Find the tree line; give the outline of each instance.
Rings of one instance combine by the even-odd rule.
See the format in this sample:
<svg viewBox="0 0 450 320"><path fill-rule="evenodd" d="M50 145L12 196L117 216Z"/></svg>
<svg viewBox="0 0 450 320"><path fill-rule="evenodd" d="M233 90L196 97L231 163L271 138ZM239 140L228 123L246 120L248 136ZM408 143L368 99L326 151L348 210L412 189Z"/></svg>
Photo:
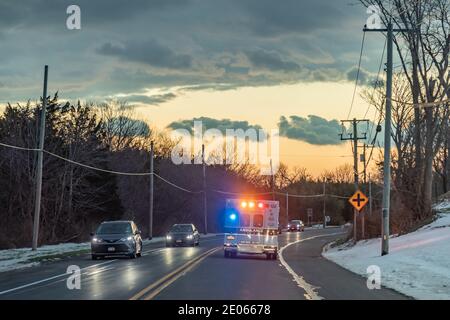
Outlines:
<svg viewBox="0 0 450 320"><path fill-rule="evenodd" d="M89 240L89 234L101 221L119 219L134 219L145 235L148 231L149 209L149 175L130 176L94 170L75 163L122 173L149 173L150 161L150 142L154 142L154 161L155 173L184 188L195 191L202 191L202 166L193 164L185 165L174 165L171 160L172 149L176 143L165 132L150 127L147 122L138 118L126 103L114 102L97 104L60 102L57 94L47 99L45 128L44 161L39 244ZM32 233L36 163L38 127L42 106L29 104L8 104L0 118L0 143L27 149L26 150L0 146L0 248L11 248L30 245ZM211 191L218 190L240 194L262 193L271 191L273 182L275 191L288 190L292 193L321 193L322 182L314 180L304 169L294 168L291 172L283 165L273 178L260 175L258 167L247 163L235 164L213 164L207 166L208 232L221 232L225 199L237 196ZM203 229L203 205L201 193L188 193L176 188L155 177L154 212L154 235L163 235L172 223L191 222ZM322 201L314 200L307 202L294 200L290 201L291 218L306 219L306 209L313 206L318 213ZM342 175L342 169L337 169L335 177L336 192L347 192L338 187L344 180L350 184L351 171ZM333 206L330 201L330 209L336 222L347 221L344 211L349 211L341 200L340 210L332 210ZM281 222L286 224L284 197L266 195L252 197L256 199L278 199L282 205Z"/></svg>

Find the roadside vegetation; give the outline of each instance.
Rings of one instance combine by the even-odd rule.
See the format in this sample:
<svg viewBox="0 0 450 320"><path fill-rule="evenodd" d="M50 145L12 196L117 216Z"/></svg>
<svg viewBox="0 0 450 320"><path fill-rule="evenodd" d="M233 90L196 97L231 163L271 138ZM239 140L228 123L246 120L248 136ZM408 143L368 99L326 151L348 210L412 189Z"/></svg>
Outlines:
<svg viewBox="0 0 450 320"><path fill-rule="evenodd" d="M167 132L150 127L146 119L140 119L126 103L114 102L100 104L60 102L56 94L48 99L46 119L45 150L59 156L85 165L117 172L149 173L150 141L155 143L155 173L182 187L196 191L202 191L202 165L174 165L171 160L171 152L175 142L171 140ZM102 220L134 219L145 235L148 231L149 193L149 176L129 176L92 170L45 153L44 162L40 238L39 244L49 244L87 241L90 234ZM33 222L36 152L0 146L0 220L0 249L30 246ZM220 232L225 198L233 196L210 191L217 190L242 193L272 192L272 178L260 175L257 167L248 164L216 165L207 166L208 208L208 232ZM162 235L171 224L178 222L193 222L203 230L203 205L201 193L192 194L180 190L155 177L154 218L154 235ZM37 147L37 125L41 107L28 103L24 105L8 104L0 118L0 141L5 144L30 149ZM274 179L274 190L296 194L322 194L322 177L312 178L304 168L288 168L282 164ZM328 192L350 194L352 190L350 167L344 166L323 174L330 179ZM289 217L306 220L306 208L313 208L315 223L321 219L322 198L291 199ZM327 203L334 224L349 220L351 216L349 205L343 199L328 199ZM275 195L282 205L281 222L285 224L285 196ZM271 198L271 194L259 197Z"/></svg>

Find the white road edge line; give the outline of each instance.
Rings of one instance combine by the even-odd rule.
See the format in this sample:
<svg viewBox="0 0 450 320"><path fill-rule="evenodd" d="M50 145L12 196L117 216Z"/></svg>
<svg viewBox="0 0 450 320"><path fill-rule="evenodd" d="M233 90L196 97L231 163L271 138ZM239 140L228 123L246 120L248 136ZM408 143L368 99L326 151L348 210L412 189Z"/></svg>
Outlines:
<svg viewBox="0 0 450 320"><path fill-rule="evenodd" d="M0 292L0 296L1 295L15 291L32 286L38 284L48 281L56 279L60 277L67 276L67 273L63 273L65 274L61 274L51 277L36 281L31 283L25 284L15 288L10 289L3 291ZM115 260L111 260L96 264L80 269L80 271L84 270L103 265L111 263L115 261L117 261L117 259L113 259Z"/></svg>
<svg viewBox="0 0 450 320"><path fill-rule="evenodd" d="M30 283L22 285L17 287L2 291L0 291L0 295L2 295L16 291L26 288L49 281L68 275L65 273L43 279ZM96 264L80 269L80 271L82 271L91 268L96 267L107 264L117 261L117 259L112 259L114 260L110 260L100 263ZM152 249L144 252L142 253L146 255L146 254L164 250L166 248L162 247L164 248L158 248ZM210 240L203 240L203 242L212 241ZM214 239L212 240L216 240L218 239Z"/></svg>
<svg viewBox="0 0 450 320"><path fill-rule="evenodd" d="M326 237L336 235L344 234L347 232L340 232L336 233L333 233L315 236L297 240L293 242L289 243L282 247L279 251L279 258L280 262L293 277L294 281L298 284L298 286L305 290L306 293L305 296L308 300L323 300L324 298L318 295L317 291L315 290L319 288L313 286L305 281L303 277L299 276L289 265L285 260L282 254L285 249L290 246L298 243L317 238Z"/></svg>
<svg viewBox="0 0 450 320"><path fill-rule="evenodd" d="M0 296L1 295L19 290L49 281L65 276L67 276L67 273L64 273L47 278L43 279L30 283L6 290L0 292ZM114 260L109 260L104 262L88 266L84 268L80 269L80 271L83 271L91 268L96 267L114 262L118 260L119 259L112 259ZM161 248L156 248L158 249L153 249L142 253L149 253L163 249Z"/></svg>

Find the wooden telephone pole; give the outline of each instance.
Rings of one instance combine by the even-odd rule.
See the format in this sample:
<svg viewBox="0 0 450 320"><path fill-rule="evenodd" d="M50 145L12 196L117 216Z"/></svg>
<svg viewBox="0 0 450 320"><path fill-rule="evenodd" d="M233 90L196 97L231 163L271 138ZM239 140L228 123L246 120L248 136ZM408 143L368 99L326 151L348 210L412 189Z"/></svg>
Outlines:
<svg viewBox="0 0 450 320"><path fill-rule="evenodd" d="M381 256L389 254L389 225L390 205L391 163L391 125L392 95L393 60L393 48L394 32L411 31L407 29L394 29L391 19L388 23L387 28L377 29L369 29L365 26L363 30L365 32L386 32L387 36L387 51L386 74L386 102L385 119L384 154L383 181L382 219L382 241Z"/></svg>
<svg viewBox="0 0 450 320"><path fill-rule="evenodd" d="M368 123L370 121L366 119L359 119L354 118L353 120L341 120L343 127L345 123L352 123L353 133L348 134L347 137L344 137L344 133L340 134L340 138L344 141L346 140L350 140L354 143L352 148L353 150L354 164L354 176L355 192L359 190L359 183L358 160L358 140L367 140L367 134L363 132L362 136L358 136L358 124L364 122ZM357 227L356 229L357 221L357 212L354 208L354 219L353 231L354 235L353 235L355 242L357 239Z"/></svg>

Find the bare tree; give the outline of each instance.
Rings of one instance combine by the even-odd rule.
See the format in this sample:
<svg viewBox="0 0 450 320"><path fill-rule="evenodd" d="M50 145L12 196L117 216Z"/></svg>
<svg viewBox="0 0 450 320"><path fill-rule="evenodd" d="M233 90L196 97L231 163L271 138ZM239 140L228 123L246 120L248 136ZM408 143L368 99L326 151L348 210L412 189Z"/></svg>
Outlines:
<svg viewBox="0 0 450 320"><path fill-rule="evenodd" d="M443 141L443 133L439 128L448 115L448 104L439 102L450 98L449 83L450 79L448 65L450 40L449 33L449 2L445 0L413 1L407 0L395 0L391 1L379 0L360 0L364 6L375 5L381 9L381 19L386 25L391 20L395 27L408 30L400 32L400 37L394 37L394 41L401 63L401 67L410 87L412 101L404 101L414 105L414 161L413 165L416 170L416 177L422 177L416 186L418 203L421 209L418 218L428 215L431 211L433 170L433 160ZM421 109L417 106L421 103L429 103L436 102L435 106Z"/></svg>

